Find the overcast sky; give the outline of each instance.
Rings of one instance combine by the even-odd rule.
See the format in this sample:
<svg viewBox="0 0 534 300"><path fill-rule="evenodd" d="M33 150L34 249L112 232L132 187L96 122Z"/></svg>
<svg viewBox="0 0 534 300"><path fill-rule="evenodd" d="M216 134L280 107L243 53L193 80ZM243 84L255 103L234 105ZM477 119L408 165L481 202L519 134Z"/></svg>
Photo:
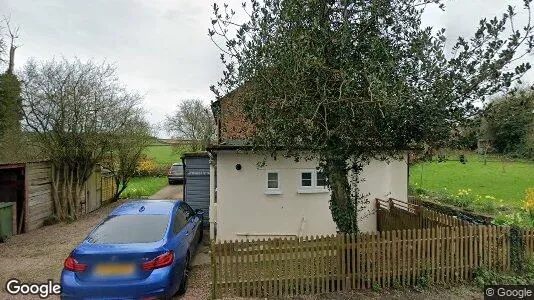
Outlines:
<svg viewBox="0 0 534 300"><path fill-rule="evenodd" d="M0 14L11 14L12 24L19 24L22 47L17 50L16 65L20 68L30 56L40 60L65 57L70 58L77 56L82 59L106 60L115 64L121 79L129 88L137 90L145 95L144 107L150 113L149 120L155 124L163 120L165 115L173 111L180 99L201 98L207 103L215 98L208 88L220 77L222 70L218 50L212 43L207 35L213 1L206 0L42 0L0 0ZM468 36L472 34L481 17L500 15L508 4L520 6L523 0L454 0L447 3L446 13L436 9L427 10L424 20L424 24L447 28L448 36L455 39L458 35ZM229 0L230 5L238 9L242 0ZM534 75L531 71L526 80L534 83Z"/></svg>

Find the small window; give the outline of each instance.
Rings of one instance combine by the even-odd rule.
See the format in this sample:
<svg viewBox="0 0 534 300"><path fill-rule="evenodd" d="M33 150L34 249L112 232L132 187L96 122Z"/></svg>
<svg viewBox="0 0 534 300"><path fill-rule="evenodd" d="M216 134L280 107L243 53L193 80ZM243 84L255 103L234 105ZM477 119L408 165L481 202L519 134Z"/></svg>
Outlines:
<svg viewBox="0 0 534 300"><path fill-rule="evenodd" d="M324 173L316 170L300 170L300 185L298 189L298 193L303 193L301 194L310 193L323 193L328 192L326 185L326 178Z"/></svg>
<svg viewBox="0 0 534 300"><path fill-rule="evenodd" d="M312 185L312 172L302 172L301 175L301 186L306 187L311 187Z"/></svg>
<svg viewBox="0 0 534 300"><path fill-rule="evenodd" d="M267 185L268 189L278 189L279 187L278 177L278 173L274 172L269 172L267 176L268 176L267 181Z"/></svg>
<svg viewBox="0 0 534 300"><path fill-rule="evenodd" d="M316 179L316 185L319 187L325 187L326 185L326 180L325 176L323 172L317 172Z"/></svg>
<svg viewBox="0 0 534 300"><path fill-rule="evenodd" d="M280 189L279 172L277 171L267 171L266 175L265 190L265 194L281 194Z"/></svg>

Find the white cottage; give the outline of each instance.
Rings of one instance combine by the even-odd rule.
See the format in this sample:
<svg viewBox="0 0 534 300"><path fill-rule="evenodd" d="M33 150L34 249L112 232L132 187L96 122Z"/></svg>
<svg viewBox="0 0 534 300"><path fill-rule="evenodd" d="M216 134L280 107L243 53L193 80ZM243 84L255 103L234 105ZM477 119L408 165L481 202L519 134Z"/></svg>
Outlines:
<svg viewBox="0 0 534 300"><path fill-rule="evenodd" d="M210 237L218 241L314 235L334 234L337 230L329 208L330 191L324 187L324 179L322 174L316 170L319 162L302 160L297 162L290 158L279 157L275 159L267 155L250 151L244 145L243 141L250 132L251 126L247 124L240 110L232 100L235 96L231 94L215 102L212 106L217 124L217 144L209 149L210 161ZM407 201L408 174L407 157L403 159L387 162L375 160L363 169L363 180L360 184L360 192L368 195L370 201L360 215L360 230L367 232L376 231L375 198L394 198ZM259 167L257 163L265 160L265 167Z"/></svg>

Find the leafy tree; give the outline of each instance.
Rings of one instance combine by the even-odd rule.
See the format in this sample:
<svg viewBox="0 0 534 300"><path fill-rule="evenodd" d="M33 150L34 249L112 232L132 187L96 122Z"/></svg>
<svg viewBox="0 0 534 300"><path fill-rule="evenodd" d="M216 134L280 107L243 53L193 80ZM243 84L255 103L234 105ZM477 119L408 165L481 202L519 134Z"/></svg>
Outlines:
<svg viewBox="0 0 534 300"><path fill-rule="evenodd" d="M484 116L487 123L486 127L487 133L496 151L505 154L510 154L525 157L530 157L534 156L533 148L534 146L534 140L532 135L534 130L534 92L526 90L522 90L518 92L507 96L498 98L489 103L484 112Z"/></svg>
<svg viewBox="0 0 534 300"><path fill-rule="evenodd" d="M31 61L26 64L22 73L23 82L22 95L24 107L25 128L34 136L37 145L45 156L51 160L53 168L53 193L55 214L61 219L78 217L80 213L80 202L83 186L97 165L111 149L117 138L127 133L131 125L144 118L140 105L142 98L137 94L128 92L120 83L112 66L105 63L99 64L77 60L71 61L64 60L58 61L53 60L41 63Z"/></svg>
<svg viewBox="0 0 534 300"><path fill-rule="evenodd" d="M21 85L19 80L13 73L5 73L0 75L0 132L11 131L10 134L14 134L16 132L20 132L20 122L22 118L22 106L20 94L21 92Z"/></svg>
<svg viewBox="0 0 534 300"><path fill-rule="evenodd" d="M439 0L264 0L252 0L243 3L246 20L239 23L232 9L214 4L214 15L209 33L221 51L221 58L225 68L222 78L212 89L218 98L241 86L242 96L238 99L248 120L255 125L255 133L249 142L256 148L265 149L275 156L283 148L282 154L299 158L304 156L303 148L314 153L326 174L332 193L330 204L333 218L341 232L354 232L358 230L357 213L364 197L356 187L362 169L371 158L386 159L397 156L407 149L416 147L433 148L441 146L450 139L451 130L476 111L475 104L490 95L507 90L531 67L528 63L517 64L518 58L531 53L534 41L531 23L519 24L516 9L511 7L499 17L481 20L474 37L457 39L450 56L445 53L446 34L444 29L436 30L421 27L421 16L427 5L439 5L443 10L445 1ZM524 10L530 13L532 0L524 0Z"/></svg>
<svg viewBox="0 0 534 300"><path fill-rule="evenodd" d="M4 18L5 29L8 29L4 32L0 26L0 65L7 64L7 69L4 74L0 74L0 137L1 159L15 159L21 156L21 152L20 134L22 114L22 107L20 95L21 91L21 84L14 72L14 64L15 52L18 47L15 40L18 38L18 28L12 29L8 18ZM4 36L9 37L9 48L6 42Z"/></svg>
<svg viewBox="0 0 534 300"><path fill-rule="evenodd" d="M114 196L112 200L114 201L118 200L120 196L136 173L137 167L139 162L143 156L143 152L146 148L153 140L151 133L151 128L148 122L141 117L140 119L131 118L128 125L124 127L122 131L116 134L110 142L110 146L108 151L105 155L102 162L102 166L112 172L116 184Z"/></svg>
<svg viewBox="0 0 534 300"><path fill-rule="evenodd" d="M201 100L196 99L194 100L187 100L180 102L176 110L173 114L166 117L165 126L168 133L172 134L173 138L190 140L192 143L191 145L192 151L197 151L205 148L212 142L214 135L214 119L209 107L203 104Z"/></svg>

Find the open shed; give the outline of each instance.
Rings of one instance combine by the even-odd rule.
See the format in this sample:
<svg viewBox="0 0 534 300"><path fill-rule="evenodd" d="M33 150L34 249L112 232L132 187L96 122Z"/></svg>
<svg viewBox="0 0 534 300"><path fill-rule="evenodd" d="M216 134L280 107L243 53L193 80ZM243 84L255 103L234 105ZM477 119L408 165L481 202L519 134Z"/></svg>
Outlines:
<svg viewBox="0 0 534 300"><path fill-rule="evenodd" d="M18 234L28 232L34 230L43 226L45 221L54 212L52 193L52 166L50 162L45 160L36 161L5 163L0 163L0 202L12 202L15 204L13 208L13 234ZM82 214L88 213L95 210L101 206L102 202L107 200L112 197L114 186L114 179L110 176L102 176L99 166L93 173L87 182L84 190L81 209Z"/></svg>
<svg viewBox="0 0 534 300"><path fill-rule="evenodd" d="M41 227L46 219L53 211L51 169L50 163L46 161L31 161L33 162L9 163L0 165L0 202L12 202L15 204L13 210L14 214L13 223L13 234L23 233Z"/></svg>

